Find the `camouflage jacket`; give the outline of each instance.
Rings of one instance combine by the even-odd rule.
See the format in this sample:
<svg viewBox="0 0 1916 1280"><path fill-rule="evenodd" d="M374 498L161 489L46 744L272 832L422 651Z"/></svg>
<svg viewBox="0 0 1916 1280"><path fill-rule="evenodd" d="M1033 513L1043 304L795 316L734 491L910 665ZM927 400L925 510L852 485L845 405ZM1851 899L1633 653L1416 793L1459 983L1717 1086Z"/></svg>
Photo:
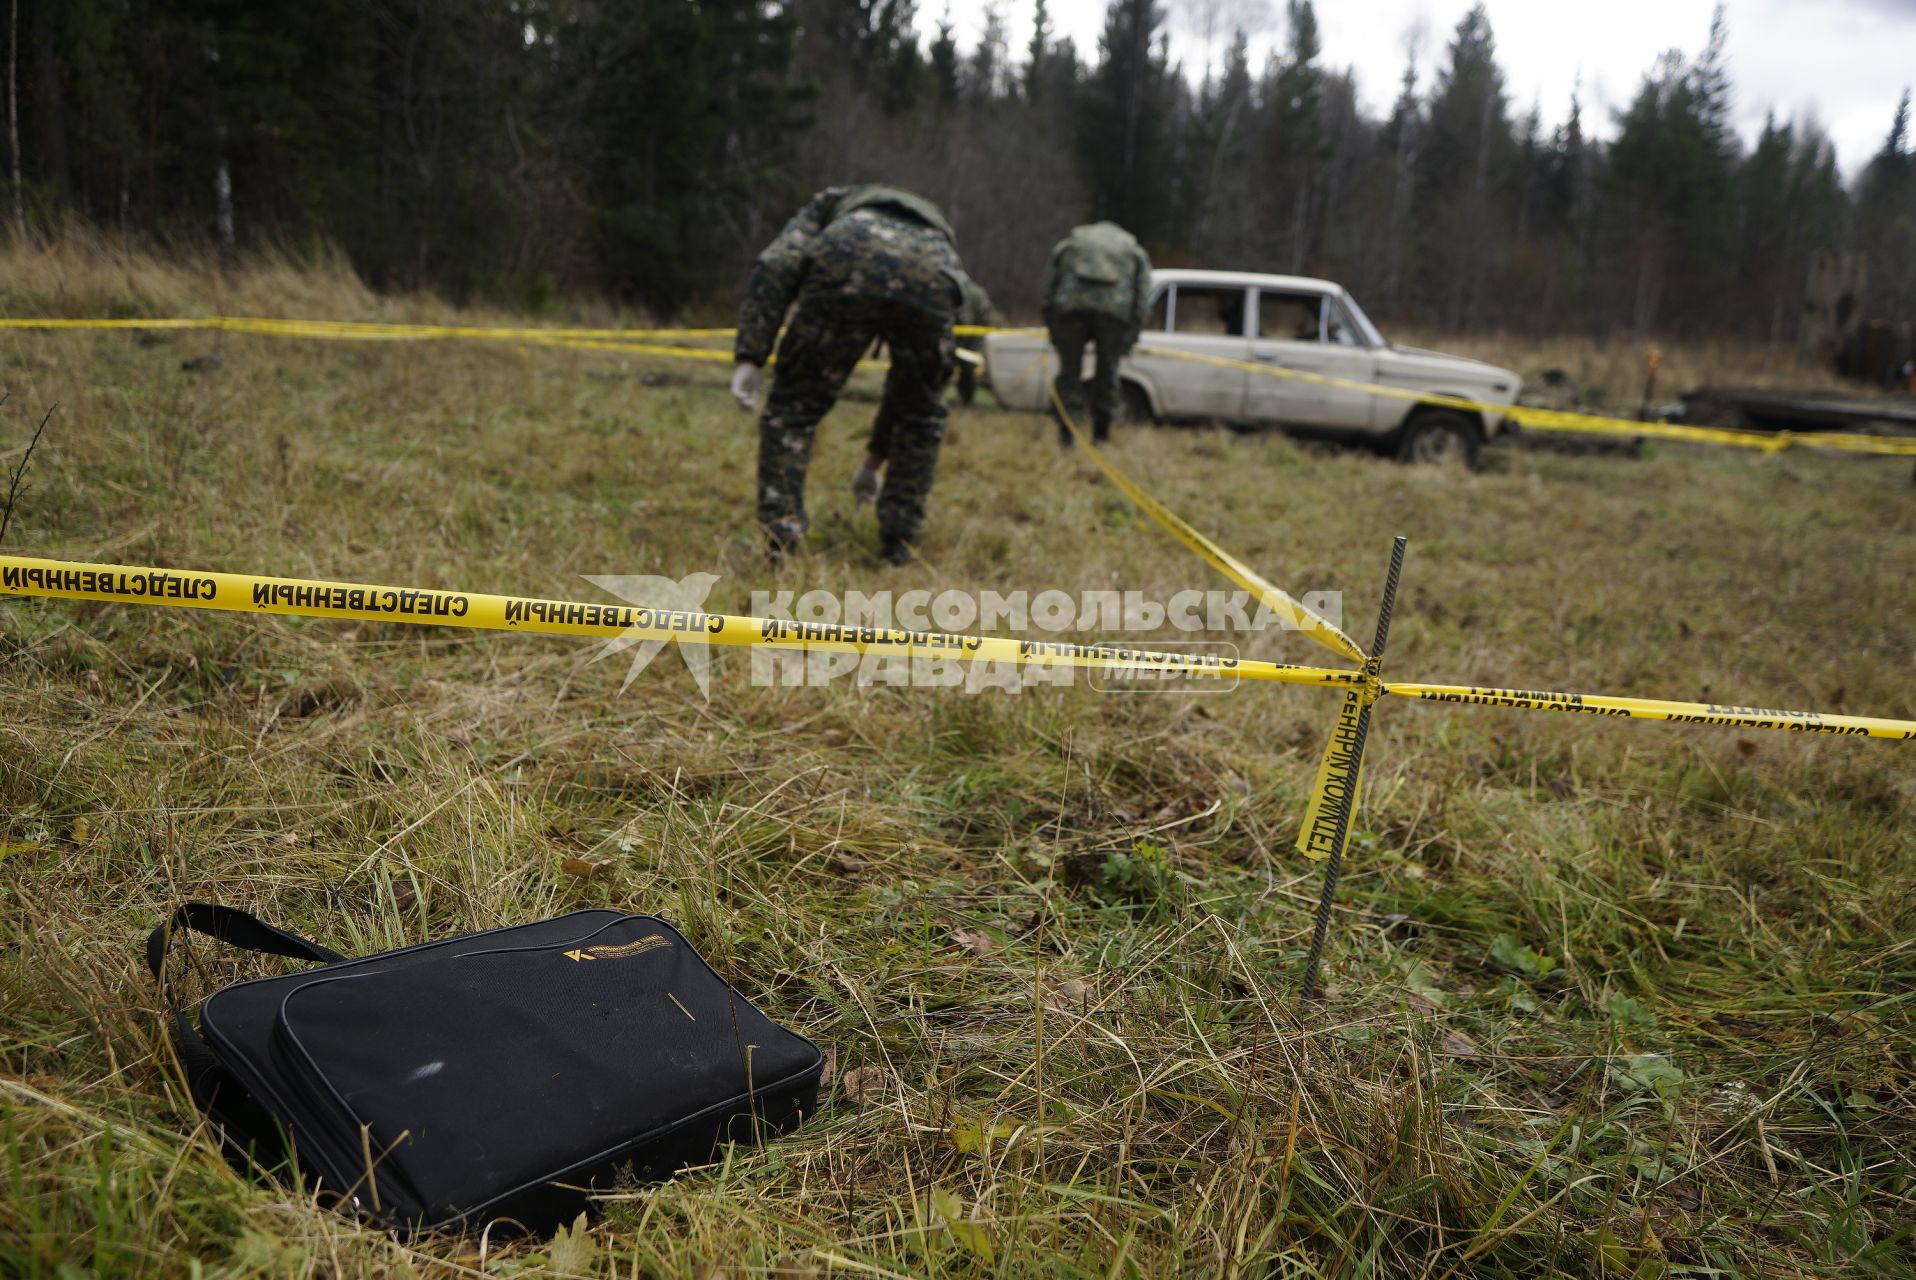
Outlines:
<svg viewBox="0 0 1916 1280"><path fill-rule="evenodd" d="M967 281L955 249L955 237L943 214L932 203L904 190L878 185L830 188L814 196L757 258L741 308L734 352L738 362L761 364L769 357L788 308L801 292L895 299L949 320L958 311Z"/></svg>
<svg viewBox="0 0 1916 1280"><path fill-rule="evenodd" d="M1125 322L1133 334L1142 330L1149 309L1151 264L1145 252L1132 235L1117 224L1106 221L1077 227L1052 252L1043 295L1045 312L1090 310Z"/></svg>

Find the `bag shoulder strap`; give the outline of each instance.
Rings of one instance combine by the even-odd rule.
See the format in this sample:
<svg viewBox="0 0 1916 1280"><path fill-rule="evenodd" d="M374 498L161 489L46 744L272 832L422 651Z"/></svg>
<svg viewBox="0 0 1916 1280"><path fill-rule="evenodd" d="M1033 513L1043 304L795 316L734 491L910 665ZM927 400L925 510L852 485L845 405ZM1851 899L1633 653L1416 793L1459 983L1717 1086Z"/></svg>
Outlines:
<svg viewBox="0 0 1916 1280"><path fill-rule="evenodd" d="M165 988L164 969L167 952L173 933L182 928L208 936L241 950L325 963L339 962L346 957L322 945L267 923L245 911L212 903L189 902L179 905L170 917L150 933L146 946L147 964L155 979Z"/></svg>
<svg viewBox="0 0 1916 1280"><path fill-rule="evenodd" d="M146 945L146 961L173 1016L176 1044L193 1098L203 1110L209 1108L220 1085L226 1082L229 1074L192 1025L191 1019L173 998L164 972L172 934L182 929L206 935L241 950L325 963L340 962L346 957L322 945L269 924L247 912L213 903L185 902L149 934Z"/></svg>

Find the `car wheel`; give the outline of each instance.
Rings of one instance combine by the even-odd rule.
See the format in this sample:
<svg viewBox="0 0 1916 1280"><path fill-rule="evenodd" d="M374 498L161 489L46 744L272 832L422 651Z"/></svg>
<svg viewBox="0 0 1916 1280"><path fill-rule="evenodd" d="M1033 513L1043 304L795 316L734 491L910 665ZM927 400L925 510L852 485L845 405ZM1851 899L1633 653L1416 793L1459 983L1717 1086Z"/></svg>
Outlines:
<svg viewBox="0 0 1916 1280"><path fill-rule="evenodd" d="M1121 384L1121 422L1133 425L1147 425L1156 421L1148 397L1141 385L1127 381Z"/></svg>
<svg viewBox="0 0 1916 1280"><path fill-rule="evenodd" d="M1476 471L1480 462L1482 434L1478 424L1466 414L1452 410L1433 409L1419 412L1404 427L1398 451L1399 461L1423 465L1456 466Z"/></svg>

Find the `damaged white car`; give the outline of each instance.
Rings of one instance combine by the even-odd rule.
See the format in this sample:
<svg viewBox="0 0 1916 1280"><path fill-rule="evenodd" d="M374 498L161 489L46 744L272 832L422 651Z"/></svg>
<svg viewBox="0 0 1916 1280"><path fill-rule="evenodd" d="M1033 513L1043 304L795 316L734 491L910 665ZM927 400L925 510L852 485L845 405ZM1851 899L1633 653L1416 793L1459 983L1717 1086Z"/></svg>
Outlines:
<svg viewBox="0 0 1916 1280"><path fill-rule="evenodd" d="M1386 341L1343 287L1320 278L1172 269L1154 271L1152 309L1137 347L1120 365L1125 417L1132 421L1219 422L1239 426L1278 427L1298 434L1359 440L1389 448L1406 461L1476 465L1482 445L1506 427L1502 409L1516 401L1521 381L1516 373L1475 360L1395 345ZM1048 381L1055 369L1055 355L1043 333L994 333L985 339L986 379L996 398L1007 408L1039 412L1049 409ZM1210 357L1327 379L1270 376L1234 365L1189 360L1172 353ZM1373 385L1398 394L1373 394Z"/></svg>

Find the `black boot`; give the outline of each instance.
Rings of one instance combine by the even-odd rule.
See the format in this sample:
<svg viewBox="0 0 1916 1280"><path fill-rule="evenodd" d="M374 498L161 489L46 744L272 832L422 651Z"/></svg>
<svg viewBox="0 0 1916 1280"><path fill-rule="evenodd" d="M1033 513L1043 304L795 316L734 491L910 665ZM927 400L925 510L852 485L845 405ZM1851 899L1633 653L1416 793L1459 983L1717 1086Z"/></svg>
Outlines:
<svg viewBox="0 0 1916 1280"><path fill-rule="evenodd" d="M911 563L914 557L909 545L901 538L887 536L883 539L880 557L882 562L890 566L903 566Z"/></svg>
<svg viewBox="0 0 1916 1280"><path fill-rule="evenodd" d="M1093 418L1093 438L1095 443L1104 443L1109 440L1112 421L1112 415L1106 412L1094 411Z"/></svg>

